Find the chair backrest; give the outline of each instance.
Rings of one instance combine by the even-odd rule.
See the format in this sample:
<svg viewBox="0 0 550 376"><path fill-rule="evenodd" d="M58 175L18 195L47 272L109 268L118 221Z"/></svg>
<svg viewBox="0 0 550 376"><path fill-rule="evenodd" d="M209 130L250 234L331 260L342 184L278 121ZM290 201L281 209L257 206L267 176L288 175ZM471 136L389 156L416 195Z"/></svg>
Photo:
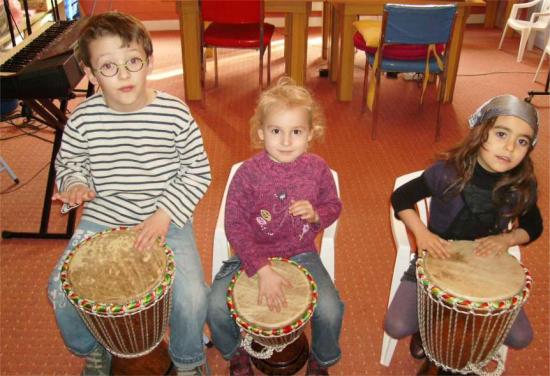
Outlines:
<svg viewBox="0 0 550 376"><path fill-rule="evenodd" d="M263 0L230 1L226 0L200 0L200 8L203 21L215 22L229 24L258 23L263 22L264 15L263 10Z"/></svg>
<svg viewBox="0 0 550 376"><path fill-rule="evenodd" d="M415 5L393 4L386 4L384 8L382 32L382 40L384 44L435 44L446 43L450 40L457 11L456 4L436 5Z"/></svg>
<svg viewBox="0 0 550 376"><path fill-rule="evenodd" d="M232 166L224 191L217 219L214 237L212 267L212 281L225 260L232 256L230 244L225 233L225 209L228 190L232 180L236 172L243 162L238 162ZM335 262L334 249L336 232L338 221L337 220L324 230L321 241L320 254L322 262L334 282L335 275ZM338 195L340 195L338 176L334 170L331 170L335 183Z"/></svg>
<svg viewBox="0 0 550 376"><path fill-rule="evenodd" d="M541 7L538 11L538 13L545 13L545 15L541 15L536 18L535 22L536 28L541 29L546 29L550 23L550 0L544 0L541 6Z"/></svg>

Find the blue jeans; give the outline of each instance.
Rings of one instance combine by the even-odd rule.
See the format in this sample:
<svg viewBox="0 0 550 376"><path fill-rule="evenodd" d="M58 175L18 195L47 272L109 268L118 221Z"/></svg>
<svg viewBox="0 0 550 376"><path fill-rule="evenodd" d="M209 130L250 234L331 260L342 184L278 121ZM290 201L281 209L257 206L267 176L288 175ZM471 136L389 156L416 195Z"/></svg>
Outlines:
<svg viewBox="0 0 550 376"><path fill-rule="evenodd" d="M203 331L206 315L209 289L205 283L200 259L196 246L193 233L192 224L189 223L182 229L172 224L167 235L166 243L171 247L174 252L176 265L176 274L174 280L172 302L172 310L170 320L170 337L169 352L173 362L180 369L191 369L205 363L205 357L203 345ZM80 356L86 356L95 349L98 343L88 329L75 308L67 298L61 287L60 270L67 253L86 237L107 229L108 227L85 221L81 221L62 256L59 260L50 277L48 288L48 295L53 306L57 323L65 343L69 350Z"/></svg>
<svg viewBox="0 0 550 376"><path fill-rule="evenodd" d="M306 268L313 275L318 287L318 304L311 320L312 330L312 345L311 354L321 366L327 367L336 363L341 358L341 350L339 344L344 309L344 305L328 273L324 267L317 252L307 252L295 256L290 259ZM227 289L232 278L239 269L242 262L235 256L226 261L216 276L212 286L209 302L207 321L211 331L213 344L220 350L223 357L228 361L235 353L240 345L240 329L230 315L226 302Z"/></svg>

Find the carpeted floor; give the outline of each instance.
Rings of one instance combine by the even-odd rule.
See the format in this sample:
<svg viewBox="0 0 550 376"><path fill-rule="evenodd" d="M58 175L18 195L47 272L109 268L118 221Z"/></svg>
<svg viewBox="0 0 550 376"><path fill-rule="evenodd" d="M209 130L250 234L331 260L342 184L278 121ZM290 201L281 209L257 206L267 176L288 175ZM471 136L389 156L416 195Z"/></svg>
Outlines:
<svg viewBox="0 0 550 376"><path fill-rule="evenodd" d="M341 339L343 358L330 372L336 375L413 375L422 363L408 356L408 339L399 343L389 369L379 364L382 336L382 323L387 302L395 256L389 221L389 198L396 176L427 167L436 153L451 147L465 134L467 117L483 102L495 94L511 93L523 98L530 89L542 90L547 71L541 72L537 83L531 82L540 56L540 50L528 52L522 64L515 61L519 38L507 39L502 51L496 49L501 31L469 26L466 31L453 103L442 107L442 137L439 143L433 143L436 104L434 87L430 87L423 108L418 107L418 84L400 79L382 81L380 120L377 140L370 140L370 114L361 115L359 99L362 85L364 57L356 53L353 102L343 103L336 101L336 85L318 76L318 69L327 66L321 58L321 44L318 31L312 31L308 49L307 85L325 109L328 127L325 142L314 146L313 151L321 155L340 176L341 197L344 205L336 239L336 284L347 306ZM45 293L48 276L66 244L65 240L10 239L1 241L1 324L0 375L48 375L79 374L84 361L66 351ZM217 213L230 166L252 155L248 140L248 120L252 113L258 92L257 75L257 53L250 51L230 51L220 54L220 80L218 89L213 88L213 62L208 62L206 100L189 103L193 114L201 129L212 166L213 183L197 209L195 219L196 236L207 280L211 278L212 241ZM5 170L0 175L1 230L38 231L51 149L52 131L37 124L24 128L2 123L0 127L1 154L21 180L19 187L14 186ZM526 310L535 330L535 340L526 350L509 352L506 375L549 375L549 322L549 241L547 224L543 236L534 243L522 248L523 261L533 274L534 286ZM155 70L150 78L150 86L184 98L178 32L154 32ZM533 101L541 113L540 141L532 155L539 181L539 203L546 225L549 221L549 115L549 97L535 97ZM284 73L282 38L278 35L273 46L272 75L274 81ZM207 354L213 375L228 374L227 365L215 349L208 349ZM54 204L50 221L50 232L64 231L65 218L59 215L60 205Z"/></svg>

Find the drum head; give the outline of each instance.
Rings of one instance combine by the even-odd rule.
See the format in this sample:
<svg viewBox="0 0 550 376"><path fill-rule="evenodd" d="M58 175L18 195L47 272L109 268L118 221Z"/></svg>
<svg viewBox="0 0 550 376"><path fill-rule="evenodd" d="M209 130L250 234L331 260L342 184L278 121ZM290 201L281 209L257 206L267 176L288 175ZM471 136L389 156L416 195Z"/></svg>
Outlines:
<svg viewBox="0 0 550 376"><path fill-rule="evenodd" d="M151 250L141 252L133 247L137 235L137 231L127 230L117 230L100 233L83 241L77 246L68 266L68 279L72 286L74 293L81 297L100 303L109 304L124 304L141 298L161 283L166 269L167 259L164 248L159 241L155 242Z"/></svg>
<svg viewBox="0 0 550 376"><path fill-rule="evenodd" d="M291 263L283 260L271 260L271 266L278 273L291 282L292 287L284 290L287 306L279 312L269 310L266 304L260 305L257 304L258 294L258 278L257 274L250 278L242 271L237 279L232 293L235 308L241 319L263 330L269 330L281 328L291 324L295 322L302 317L312 302L312 294L309 281L306 275L298 267Z"/></svg>
<svg viewBox="0 0 550 376"><path fill-rule="evenodd" d="M428 254L424 256L424 271L428 280L446 292L461 298L477 302L492 301L510 298L521 292L525 283L525 274L517 259L507 253L488 256L478 256L473 253L474 241L453 241L450 259L440 259L432 257Z"/></svg>

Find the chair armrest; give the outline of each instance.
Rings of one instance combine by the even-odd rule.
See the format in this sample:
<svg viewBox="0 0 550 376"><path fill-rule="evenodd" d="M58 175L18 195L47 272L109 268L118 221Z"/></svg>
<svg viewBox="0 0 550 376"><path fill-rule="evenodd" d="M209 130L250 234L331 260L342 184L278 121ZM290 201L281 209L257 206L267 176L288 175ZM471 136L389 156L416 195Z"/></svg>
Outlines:
<svg viewBox="0 0 550 376"><path fill-rule="evenodd" d="M530 22L532 23L536 22L535 19L536 18L542 16L549 16L550 14L550 12L535 12L531 14Z"/></svg>
<svg viewBox="0 0 550 376"><path fill-rule="evenodd" d="M539 3L542 0L534 0L534 1L523 3L518 3L513 5L511 11L509 19L516 19L519 9L532 7Z"/></svg>

